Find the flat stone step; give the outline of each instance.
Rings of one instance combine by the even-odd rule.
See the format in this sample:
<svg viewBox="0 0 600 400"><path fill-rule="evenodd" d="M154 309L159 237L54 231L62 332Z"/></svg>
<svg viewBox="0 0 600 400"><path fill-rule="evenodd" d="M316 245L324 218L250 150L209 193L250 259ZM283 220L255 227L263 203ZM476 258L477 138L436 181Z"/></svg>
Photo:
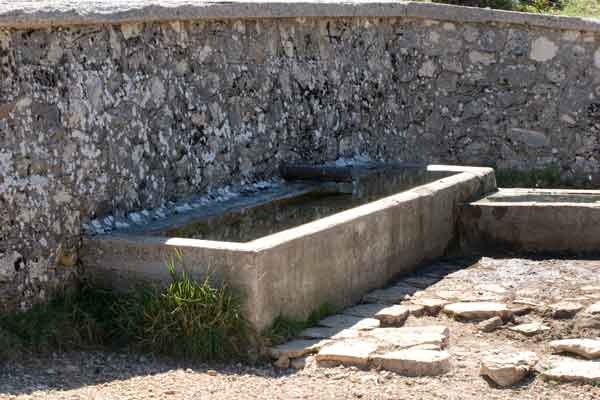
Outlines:
<svg viewBox="0 0 600 400"><path fill-rule="evenodd" d="M589 293L590 292L600 292L600 285L587 285L582 287L581 286L581 291Z"/></svg>
<svg viewBox="0 0 600 400"><path fill-rule="evenodd" d="M297 358L309 354L318 352L318 350L329 342L325 340L314 339L312 340L293 340L281 345L269 348L268 353L272 358L277 359L282 357L291 358Z"/></svg>
<svg viewBox="0 0 600 400"><path fill-rule="evenodd" d="M486 356L482 361L480 372L481 376L486 376L498 385L503 387L512 385L519 382L531 373L539 360L536 354L530 351L518 352L511 351Z"/></svg>
<svg viewBox="0 0 600 400"><path fill-rule="evenodd" d="M448 328L444 326L423 326L419 327L385 328L378 328L368 332L368 336L378 341L381 345L381 349L396 350L401 350L422 345L434 345L440 348L444 348L448 345L450 332Z"/></svg>
<svg viewBox="0 0 600 400"><path fill-rule="evenodd" d="M406 376L414 377L423 376L435 376L444 374L450 371L452 366L450 353L444 351L421 349L408 349L397 351L389 352L379 355L375 355L371 356L371 360L374 366Z"/></svg>
<svg viewBox="0 0 600 400"><path fill-rule="evenodd" d="M410 313L410 308L406 306L402 305L394 305L385 308L379 311L374 317L380 321L382 325L398 327L403 325Z"/></svg>
<svg viewBox="0 0 600 400"><path fill-rule="evenodd" d="M477 326L480 331L488 333L493 331L499 328L504 324L503 320L499 317L496 316L486 320L480 322Z"/></svg>
<svg viewBox="0 0 600 400"><path fill-rule="evenodd" d="M380 326L380 320L373 318L365 318L342 314L336 314L319 321L319 325L326 327L339 329L340 330L346 329L363 330L367 330L376 328Z"/></svg>
<svg viewBox="0 0 600 400"><path fill-rule="evenodd" d="M399 286L394 286L384 289L378 289L371 292L365 295L363 299L365 303L397 304L406 299L410 298L418 289L413 287L405 286L397 285Z"/></svg>
<svg viewBox="0 0 600 400"><path fill-rule="evenodd" d="M497 316L503 319L507 319L511 316L511 312L507 305L503 303L489 302L461 302L457 303L447 304L443 309L444 312L449 315L466 319L488 319Z"/></svg>
<svg viewBox="0 0 600 400"><path fill-rule="evenodd" d="M402 305L407 307L409 311L409 314L416 318L422 317L425 313L425 308L423 305L413 304L404 304Z"/></svg>
<svg viewBox="0 0 600 400"><path fill-rule="evenodd" d="M600 314L600 302L598 302L591 305L585 310L586 312L587 313L592 315L596 314Z"/></svg>
<svg viewBox="0 0 600 400"><path fill-rule="evenodd" d="M311 327L313 328L308 328L300 332L298 336L305 339L346 339L355 338L359 337L359 333L360 331L352 329L342 329L326 327Z"/></svg>
<svg viewBox="0 0 600 400"><path fill-rule="evenodd" d="M449 304L449 300L434 298L420 298L412 301L415 305L420 305L424 307L424 312L428 315L433 316L437 316L442 309L445 305Z"/></svg>
<svg viewBox="0 0 600 400"><path fill-rule="evenodd" d="M374 315L378 312L390 306L389 305L374 303L369 303L365 304L360 304L343 310L343 314L359 317L366 318L374 318Z"/></svg>
<svg viewBox="0 0 600 400"><path fill-rule="evenodd" d="M552 313L553 318L558 319L565 319L574 317L574 316L585 307L581 304L576 302L568 301L563 301L550 305L550 309Z"/></svg>
<svg viewBox="0 0 600 400"><path fill-rule="evenodd" d="M437 277L427 276L416 276L414 277L403 278L402 282L419 289L424 289L440 281L441 279Z"/></svg>
<svg viewBox="0 0 600 400"><path fill-rule="evenodd" d="M600 358L600 340L588 339L567 339L563 340L558 340L550 342L549 344L553 352L563 352L575 354L590 359L596 359Z"/></svg>
<svg viewBox="0 0 600 400"><path fill-rule="evenodd" d="M378 347L375 343L366 340L352 339L335 342L322 348L316 356L315 356L318 363L324 366L337 365L339 364L363 367L368 367L370 356L376 352Z"/></svg>
<svg viewBox="0 0 600 400"><path fill-rule="evenodd" d="M378 319L382 325L391 326L402 326L409 314L409 308L402 305L394 305L392 306L380 304L362 304L350 308L344 311L344 314L362 317L368 317Z"/></svg>
<svg viewBox="0 0 600 400"><path fill-rule="evenodd" d="M509 327L508 329L515 332L520 333L526 336L531 336L545 332L551 330L550 327L540 322L533 322L529 323L525 323L513 327Z"/></svg>
<svg viewBox="0 0 600 400"><path fill-rule="evenodd" d="M550 369L543 372L541 375L547 379L565 382L582 382L595 384L596 382L600 381L600 362L592 361L568 360L563 360Z"/></svg>

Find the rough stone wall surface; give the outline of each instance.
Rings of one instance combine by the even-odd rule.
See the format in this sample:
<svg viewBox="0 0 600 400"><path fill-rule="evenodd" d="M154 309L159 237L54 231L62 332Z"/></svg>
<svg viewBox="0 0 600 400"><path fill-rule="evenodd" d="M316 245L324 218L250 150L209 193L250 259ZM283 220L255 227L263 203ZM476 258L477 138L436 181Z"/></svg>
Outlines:
<svg viewBox="0 0 600 400"><path fill-rule="evenodd" d="M304 160L316 163L357 156L378 160L472 164L494 163L501 167L528 168L559 164L565 174L584 174L596 179L600 174L600 34L495 23L463 23L405 18L353 18L254 19L206 20L0 30L0 304L25 308L74 275L81 224L109 214L118 216L227 185L240 185L273 177L280 161Z"/></svg>

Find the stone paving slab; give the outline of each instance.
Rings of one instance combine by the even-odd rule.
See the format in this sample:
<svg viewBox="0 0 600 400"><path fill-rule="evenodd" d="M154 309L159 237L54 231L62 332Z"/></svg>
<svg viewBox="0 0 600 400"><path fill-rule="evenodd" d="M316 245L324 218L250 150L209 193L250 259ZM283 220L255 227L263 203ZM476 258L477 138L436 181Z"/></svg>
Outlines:
<svg viewBox="0 0 600 400"><path fill-rule="evenodd" d="M304 330L299 333L299 338L312 339L340 339L359 338L359 331L351 329L341 329L326 327L312 327Z"/></svg>
<svg viewBox="0 0 600 400"><path fill-rule="evenodd" d="M341 330L345 329L362 330L367 330L376 328L380 326L380 320L373 318L365 318L357 317L349 315L341 314L337 314L323 319L319 321L319 325L326 327L333 328Z"/></svg>
<svg viewBox="0 0 600 400"><path fill-rule="evenodd" d="M373 318L375 314L380 311L390 306L389 305L374 303L369 303L365 304L360 304L343 310L344 314L358 317L367 318Z"/></svg>
<svg viewBox="0 0 600 400"><path fill-rule="evenodd" d="M277 359L281 357L294 358L301 357L308 354L315 353L322 347L328 343L330 343L326 340L293 340L286 343L268 349L268 352L271 357Z"/></svg>
<svg viewBox="0 0 600 400"><path fill-rule="evenodd" d="M347 309L343 311L344 314L358 317L378 319L382 325L389 326L401 326L410 314L410 308L404 305L392 305L392 306L374 303L369 304L362 304Z"/></svg>
<svg viewBox="0 0 600 400"><path fill-rule="evenodd" d="M550 330L551 328L541 322L532 322L520 324L516 326L510 327L508 329L515 332L520 333L526 336L532 336Z"/></svg>
<svg viewBox="0 0 600 400"><path fill-rule="evenodd" d="M377 351L378 345L368 340L351 339L338 341L321 349L316 356L317 363L326 363L349 365L364 367L368 366L370 356Z"/></svg>
<svg viewBox="0 0 600 400"><path fill-rule="evenodd" d="M575 354L590 359L596 359L600 358L600 340L586 339L566 339L562 340L557 340L549 343L550 348L555 352L565 352Z"/></svg>
<svg viewBox="0 0 600 400"><path fill-rule="evenodd" d="M410 307L403 305L394 305L385 308L376 313L374 317L381 321L382 326L393 326L395 327L402 326L408 317L411 311Z"/></svg>
<svg viewBox="0 0 600 400"><path fill-rule="evenodd" d="M557 303L550 305L550 309L552 313L553 318L558 319L566 319L574 317L574 316L585 307L583 305L577 302L573 301L562 301Z"/></svg>
<svg viewBox="0 0 600 400"><path fill-rule="evenodd" d="M369 303L378 303L391 305L400 303L403 300L407 299L417 291L417 289L413 287L399 286L394 286L384 289L378 289L367 294L363 297L364 302Z"/></svg>
<svg viewBox="0 0 600 400"><path fill-rule="evenodd" d="M449 303L449 301L444 299L432 298L423 297L412 301L414 304L423 306L426 314L432 316L436 316L441 311L443 307Z"/></svg>
<svg viewBox="0 0 600 400"><path fill-rule="evenodd" d="M416 377L421 376L435 376L444 374L450 371L452 366L450 353L443 351L420 349L408 349L397 351L389 352L379 355L375 355L371 357L373 364L377 367L406 376Z"/></svg>
<svg viewBox="0 0 600 400"><path fill-rule="evenodd" d="M386 328L378 328L368 332L369 337L372 337L382 344L382 347L397 350L405 349L420 345L429 344L435 345L444 348L448 345L450 332L448 328L444 326L422 326L418 327Z"/></svg>
<svg viewBox="0 0 600 400"><path fill-rule="evenodd" d="M568 359L559 362L552 368L543 372L542 376L549 380L555 380L563 382L576 382L595 383L600 381L600 362L592 361L583 361Z"/></svg>
<svg viewBox="0 0 600 400"><path fill-rule="evenodd" d="M441 277L423 276L417 276L415 277L411 277L403 279L402 282L420 289L425 289L432 285L433 285L441 280Z"/></svg>
<svg viewBox="0 0 600 400"><path fill-rule="evenodd" d="M528 351L522 352L511 350L506 350L497 354L491 354L484 357L481 365L480 374L489 378L498 385L503 387L512 385L519 382L533 371L534 366L538 363L539 359L536 353Z"/></svg>
<svg viewBox="0 0 600 400"><path fill-rule="evenodd" d="M449 315L466 319L487 319L498 316L504 319L510 316L511 312L507 305L503 303L491 302L473 302L471 303L465 302L455 303L445 305L443 311Z"/></svg>

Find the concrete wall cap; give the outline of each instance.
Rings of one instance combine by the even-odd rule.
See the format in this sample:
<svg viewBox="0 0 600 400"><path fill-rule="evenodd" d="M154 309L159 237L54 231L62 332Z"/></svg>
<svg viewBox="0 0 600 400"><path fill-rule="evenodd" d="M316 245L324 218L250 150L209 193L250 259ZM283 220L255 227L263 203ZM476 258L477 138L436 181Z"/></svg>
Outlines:
<svg viewBox="0 0 600 400"><path fill-rule="evenodd" d="M288 1L254 0L203 1L185 0L130 0L125 2L100 0L24 0L22 1L0 2L0 28L43 28L55 26L133 23L159 21L210 19L300 18L339 17L397 17L418 18L462 22L515 24L562 30L571 30L600 32L600 19L535 14L417 2L390 0L352 0L340 1L318 0Z"/></svg>

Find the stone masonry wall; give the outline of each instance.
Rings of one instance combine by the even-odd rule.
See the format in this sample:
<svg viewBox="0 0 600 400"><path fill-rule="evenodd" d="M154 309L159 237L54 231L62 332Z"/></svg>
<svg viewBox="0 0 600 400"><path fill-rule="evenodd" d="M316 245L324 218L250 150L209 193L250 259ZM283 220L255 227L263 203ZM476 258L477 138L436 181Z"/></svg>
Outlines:
<svg viewBox="0 0 600 400"><path fill-rule="evenodd" d="M357 156L378 160L471 164L495 164L501 167L526 169L558 163L566 174L600 179L600 32L565 30L497 22L483 23L411 18L356 17L352 18L287 18L203 20L28 28L0 28L0 305L26 308L75 275L77 246L83 222L110 214L117 216L228 185L242 185L275 176L280 161L307 161L316 163Z"/></svg>

